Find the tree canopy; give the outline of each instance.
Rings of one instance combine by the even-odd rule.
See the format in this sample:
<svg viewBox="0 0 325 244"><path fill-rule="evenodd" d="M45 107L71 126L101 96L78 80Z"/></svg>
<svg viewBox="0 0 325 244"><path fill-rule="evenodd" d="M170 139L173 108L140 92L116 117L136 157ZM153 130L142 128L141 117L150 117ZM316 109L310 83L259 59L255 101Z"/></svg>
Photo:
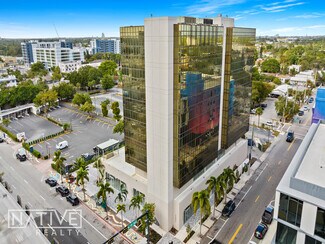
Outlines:
<svg viewBox="0 0 325 244"><path fill-rule="evenodd" d="M265 60L262 64L261 68L263 72L272 73L279 73L280 71L280 64L276 59L272 58Z"/></svg>

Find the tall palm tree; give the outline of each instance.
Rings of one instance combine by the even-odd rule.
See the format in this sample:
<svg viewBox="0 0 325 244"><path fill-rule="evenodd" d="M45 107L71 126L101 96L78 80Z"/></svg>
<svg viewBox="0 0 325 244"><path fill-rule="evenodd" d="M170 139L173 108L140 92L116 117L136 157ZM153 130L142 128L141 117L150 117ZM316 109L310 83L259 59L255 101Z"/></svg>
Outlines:
<svg viewBox="0 0 325 244"><path fill-rule="evenodd" d="M107 195L111 193L114 193L114 189L111 186L109 182L103 183L105 182L101 182L98 184L99 190L97 194L97 198L102 200L105 204L105 210L107 215L106 217L108 220L108 214L107 199Z"/></svg>
<svg viewBox="0 0 325 244"><path fill-rule="evenodd" d="M115 202L124 202L126 200L128 193L126 186L123 182L121 185L121 189L119 193L118 192L116 199L115 197Z"/></svg>
<svg viewBox="0 0 325 244"><path fill-rule="evenodd" d="M260 121L260 117L263 113L263 109L260 107L259 106L256 110L255 114L258 116L258 126L259 128Z"/></svg>
<svg viewBox="0 0 325 244"><path fill-rule="evenodd" d="M83 157L78 157L80 158L77 158L75 163L74 166L76 170L77 168L77 170L81 168L83 168L85 171L87 167L87 165Z"/></svg>
<svg viewBox="0 0 325 244"><path fill-rule="evenodd" d="M122 224L121 222L122 228L124 227L123 220L123 213L127 212L126 211L126 205L124 204L118 204L117 207L117 213L121 212L121 220Z"/></svg>
<svg viewBox="0 0 325 244"><path fill-rule="evenodd" d="M62 157L61 155L61 151L59 150L54 152L54 156L53 160L55 163L56 169L58 169L60 174L61 180L61 184L63 183L62 176L62 169L65 165L64 166L64 161L66 161L66 158Z"/></svg>
<svg viewBox="0 0 325 244"><path fill-rule="evenodd" d="M83 168L79 168L79 170L77 172L76 183L79 184L79 182L82 186L82 190L84 195L84 201L86 201L85 190L85 181L89 181L89 177L88 176L89 172L85 169Z"/></svg>
<svg viewBox="0 0 325 244"><path fill-rule="evenodd" d="M227 187L227 183L226 183L224 174L223 173L221 174L217 177L218 184L220 189L220 194L221 192L226 203Z"/></svg>
<svg viewBox="0 0 325 244"><path fill-rule="evenodd" d="M234 172L231 168L227 167L228 168L225 168L223 172L224 172L225 181L227 186L227 190L231 189L233 186L235 182L236 178L236 176Z"/></svg>
<svg viewBox="0 0 325 244"><path fill-rule="evenodd" d="M98 177L97 182L99 182L103 180L103 177L102 173L104 169L105 171L105 166L101 161L99 158L98 161L97 159L93 165L93 167L97 169L98 171Z"/></svg>
<svg viewBox="0 0 325 244"><path fill-rule="evenodd" d="M200 235L202 235L201 229L202 225L202 217L205 215L210 214L211 210L211 208L209 198L209 193L206 189L199 192L194 192L192 198L192 204L194 213L196 214L197 210L200 209Z"/></svg>
<svg viewBox="0 0 325 244"><path fill-rule="evenodd" d="M211 176L206 183L208 186L208 191L213 193L214 194L213 211L213 218L215 218L215 207L218 197L219 199L220 190L220 186L216 177L212 176Z"/></svg>
<svg viewBox="0 0 325 244"><path fill-rule="evenodd" d="M142 202L143 204L144 199L144 195L143 194L139 194L134 196L131 199L131 204L129 206L129 210L132 206L133 209L136 209L136 219L139 215L138 210L139 212Z"/></svg>
<svg viewBox="0 0 325 244"><path fill-rule="evenodd" d="M98 181L98 183L103 181L105 174L105 168L103 169L99 169L99 173L100 175Z"/></svg>

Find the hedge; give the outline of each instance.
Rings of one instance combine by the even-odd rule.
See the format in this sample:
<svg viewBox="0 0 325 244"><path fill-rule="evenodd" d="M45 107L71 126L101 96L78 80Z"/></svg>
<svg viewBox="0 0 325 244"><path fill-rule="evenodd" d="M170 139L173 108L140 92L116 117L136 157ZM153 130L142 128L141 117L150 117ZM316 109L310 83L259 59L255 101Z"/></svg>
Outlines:
<svg viewBox="0 0 325 244"><path fill-rule="evenodd" d="M61 128L63 125L63 124L50 117L47 117L48 120L60 126Z"/></svg>
<svg viewBox="0 0 325 244"><path fill-rule="evenodd" d="M5 133L13 140L17 142L18 142L18 140L16 136L16 135L11 132L6 128L4 126L0 125L0 130L1 130Z"/></svg>
<svg viewBox="0 0 325 244"><path fill-rule="evenodd" d="M183 242L185 243L193 236L195 232L192 230L187 236L184 240Z"/></svg>
<svg viewBox="0 0 325 244"><path fill-rule="evenodd" d="M59 132L54 134L48 135L44 137L28 142L29 145L33 145L39 143L43 141L45 141L52 138L62 134L66 131L64 131L63 130Z"/></svg>
<svg viewBox="0 0 325 244"><path fill-rule="evenodd" d="M40 152L34 149L32 153L35 157L40 158L42 157L40 156L42 156ZM30 151L30 145L27 143L22 143L23 148L24 148L28 151Z"/></svg>

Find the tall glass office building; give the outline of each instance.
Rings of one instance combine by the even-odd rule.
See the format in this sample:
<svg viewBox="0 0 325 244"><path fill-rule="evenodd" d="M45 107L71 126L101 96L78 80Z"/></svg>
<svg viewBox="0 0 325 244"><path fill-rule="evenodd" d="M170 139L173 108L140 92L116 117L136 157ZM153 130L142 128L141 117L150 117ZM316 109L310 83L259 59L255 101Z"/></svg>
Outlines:
<svg viewBox="0 0 325 244"><path fill-rule="evenodd" d="M123 102L125 130L125 173L118 169L114 176L132 187L129 192L141 192L146 195L146 201L156 203L156 217L162 228L168 231L172 226L178 230L188 219L193 191L200 191L205 183L202 179L218 174L226 167L233 167L235 163L243 162L247 155L247 143L239 140L249 128L249 117L251 86L251 77L250 73L254 60L255 29L234 27L234 19L219 16L211 19L203 19L188 17L162 17L145 19L145 26L128 26L120 29L122 71L123 75ZM236 142L239 154L229 153L230 147Z"/></svg>

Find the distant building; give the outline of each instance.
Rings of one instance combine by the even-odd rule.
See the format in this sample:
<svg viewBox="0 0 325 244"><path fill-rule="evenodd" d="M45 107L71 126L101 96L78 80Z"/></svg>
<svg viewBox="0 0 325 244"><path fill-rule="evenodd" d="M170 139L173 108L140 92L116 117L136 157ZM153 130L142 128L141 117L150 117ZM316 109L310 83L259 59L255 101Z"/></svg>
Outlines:
<svg viewBox="0 0 325 244"><path fill-rule="evenodd" d="M58 40L60 41L48 42L42 42L34 41L26 42L21 44L23 52L24 61L30 63L40 62L44 63L47 68L50 68L54 66L59 66L60 63L76 61L84 61L84 54L85 48L73 48L72 43L64 40ZM30 50L33 50L31 55Z"/></svg>
<svg viewBox="0 0 325 244"><path fill-rule="evenodd" d="M324 148L325 128L325 124L322 123L312 124L302 142L287 170L283 176L276 190L275 199L275 207L274 218L276 221L276 228L275 243L279 244L286 243L295 244L308 243L318 244L325 243L325 182L324 178L325 174L325 152Z"/></svg>
<svg viewBox="0 0 325 244"><path fill-rule="evenodd" d="M313 108L312 109L312 123L317 123L321 120L325 120L325 87L319 87L317 90L315 100L315 104Z"/></svg>
<svg viewBox="0 0 325 244"><path fill-rule="evenodd" d="M298 73L301 71L301 65L290 65L288 68L289 73L293 68L297 74Z"/></svg>
<svg viewBox="0 0 325 244"><path fill-rule="evenodd" d="M17 86L17 81L15 76L14 75L10 75L6 77L0 77L0 84L5 83L6 83L7 88L8 87L12 87Z"/></svg>
<svg viewBox="0 0 325 244"><path fill-rule="evenodd" d="M101 53L120 53L120 40L117 38L113 38L109 39L94 39L90 41L91 48L92 50L92 54Z"/></svg>
<svg viewBox="0 0 325 244"><path fill-rule="evenodd" d="M315 83L315 81L314 72L311 70L307 70L309 71L305 71L301 72L293 77L291 77L290 82L292 84L299 84L304 85L306 84L308 80L314 83Z"/></svg>
<svg viewBox="0 0 325 244"><path fill-rule="evenodd" d="M77 71L80 66L81 66L81 61L68 61L66 62L61 62L59 63L59 67L61 71L61 72L65 73L69 73L75 71Z"/></svg>

